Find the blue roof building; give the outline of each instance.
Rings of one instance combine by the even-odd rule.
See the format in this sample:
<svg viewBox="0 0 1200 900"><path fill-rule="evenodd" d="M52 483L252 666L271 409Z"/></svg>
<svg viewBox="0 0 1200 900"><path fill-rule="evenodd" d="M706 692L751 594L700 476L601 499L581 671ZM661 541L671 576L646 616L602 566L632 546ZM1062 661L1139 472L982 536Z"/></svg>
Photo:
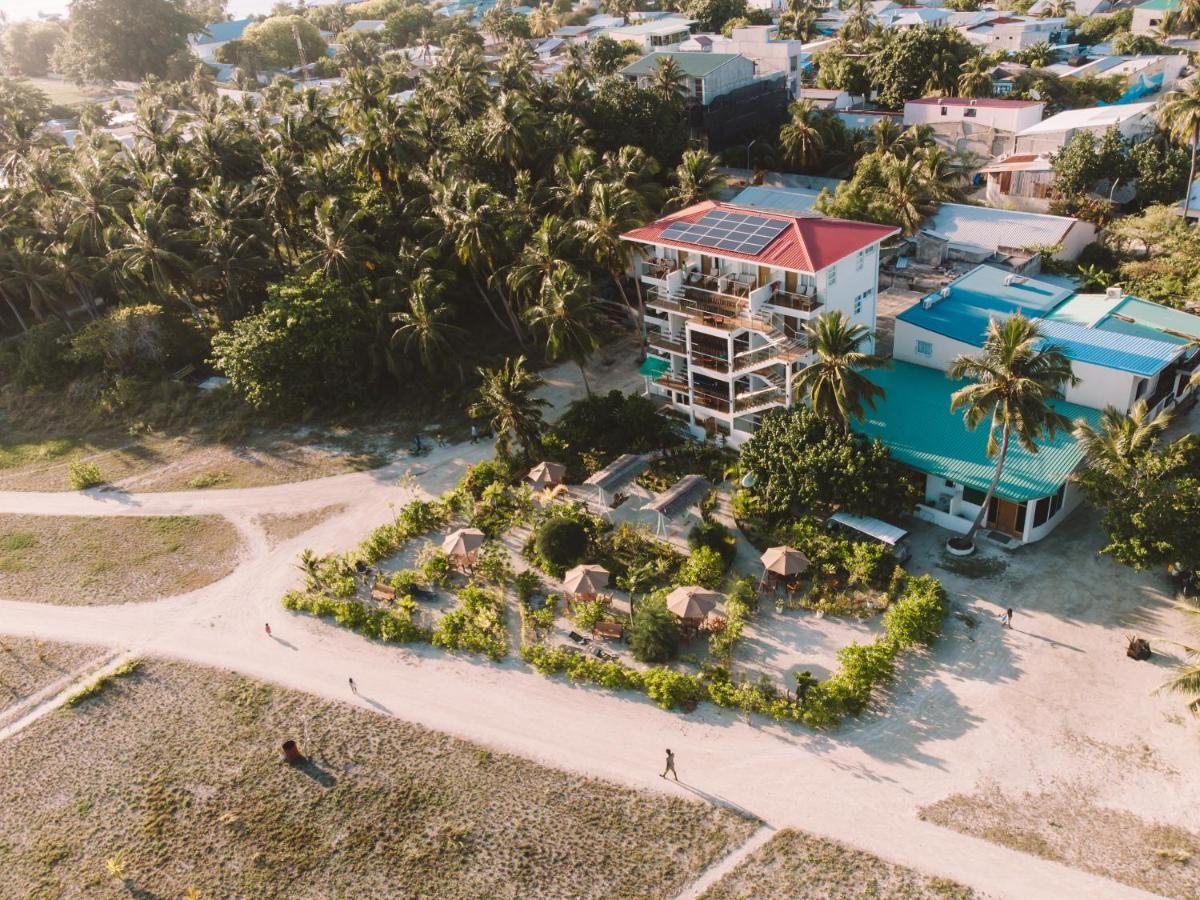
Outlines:
<svg viewBox="0 0 1200 900"><path fill-rule="evenodd" d="M895 456L925 475L925 503L916 511L920 517L964 533L979 510L994 467L986 454L986 428L967 433L958 414L949 414L950 397L958 387L944 376L955 357L977 354L984 344L990 322L1019 314L1036 321L1045 343L1062 349L1080 383L1064 387L1059 411L1073 420L1097 421L1099 411L1110 405L1125 413L1141 400L1153 411L1171 407L1190 393L1190 377L1200 369L1200 317L1112 290L1100 295L1075 293L1070 287L981 265L955 281L921 299L896 317L894 336L894 369L867 375L887 391L885 397L857 428L887 444ZM1060 432L1031 455L1023 450L1010 455L986 520L990 528L1023 542L1038 540L1059 524L1080 499L1069 477L1083 457L1072 434Z"/></svg>

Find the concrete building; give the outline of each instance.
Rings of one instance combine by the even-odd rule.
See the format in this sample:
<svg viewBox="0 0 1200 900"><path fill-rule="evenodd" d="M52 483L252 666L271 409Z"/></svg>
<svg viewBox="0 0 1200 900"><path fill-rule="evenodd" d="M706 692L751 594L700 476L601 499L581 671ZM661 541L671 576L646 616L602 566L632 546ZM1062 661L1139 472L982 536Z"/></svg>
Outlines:
<svg viewBox="0 0 1200 900"><path fill-rule="evenodd" d="M1101 77L1119 76L1123 82L1125 90L1116 102L1120 104L1133 102L1147 96L1172 89L1189 61L1186 53L1165 55L1121 56L1103 56L1089 60L1081 65L1059 63L1048 67L1049 71L1065 79L1076 79L1090 76Z"/></svg>
<svg viewBox="0 0 1200 900"><path fill-rule="evenodd" d="M1065 18L1040 19L1032 16L1006 16L994 17L980 24L967 26L960 29L969 42L989 50L1017 51L1040 43L1059 44L1065 31Z"/></svg>
<svg viewBox="0 0 1200 900"><path fill-rule="evenodd" d="M1102 295L1082 295L1059 285L981 266L924 298L897 316L894 337L895 376L878 375L889 396L883 409L871 414L862 429L884 441L898 458L926 474L926 498L917 515L963 534L979 510L995 465L985 454L986 428L967 433L959 416L948 417L948 396L958 385L947 384L943 374L958 355L979 353L990 321L1019 313L1036 321L1046 340L1064 351L1080 384L1066 386L1057 407L1067 418L1096 422L1107 405L1124 412L1143 399L1152 411L1171 407L1188 396L1190 377L1200 369L1200 352L1188 346L1200 333L1200 317L1125 295L1115 288ZM1080 498L1069 478L1084 455L1073 435L1061 432L1040 444L1036 455L1020 449L1011 457L987 519L987 525L1023 543L1039 540L1060 524ZM948 426L957 420L957 432Z"/></svg>
<svg viewBox="0 0 1200 900"><path fill-rule="evenodd" d="M739 54L700 52L664 51L647 55L622 69L620 75L644 88L649 86L661 60L671 59L684 75L684 93L688 103L687 120L692 139L715 151L737 143L746 132L779 126L786 119L789 96L786 79L782 73L758 74L755 62Z"/></svg>
<svg viewBox="0 0 1200 900"><path fill-rule="evenodd" d="M1151 134L1155 127L1154 111L1156 102L1143 102L1069 110L1046 119L1017 133L1014 151L1019 154L1050 154L1067 144L1076 133L1089 132L1099 139L1111 127L1117 128L1121 135L1132 141L1137 141Z"/></svg>
<svg viewBox="0 0 1200 900"><path fill-rule="evenodd" d="M636 24L608 28L604 30L608 37L618 41L629 41L639 46L644 53L651 53L656 51L677 49L678 45L689 39L696 24L696 20L679 17L666 17Z"/></svg>
<svg viewBox="0 0 1200 900"><path fill-rule="evenodd" d="M1041 257L1040 248L1059 248L1050 255L1054 260L1077 260L1084 247L1096 241L1097 231L1094 224L1069 217L951 203L945 203L924 222L914 238L919 247L918 260L929 265L943 265L953 262L996 265L1025 274L1036 274L1039 269Z"/></svg>
<svg viewBox="0 0 1200 900"><path fill-rule="evenodd" d="M779 39L776 26L745 26L732 29L729 46L732 52L738 53L754 61L757 74L764 75L778 73L784 76L788 85L789 96L794 98L799 95L801 78L802 60L804 54L802 42L797 40Z"/></svg>
<svg viewBox="0 0 1200 900"><path fill-rule="evenodd" d="M933 127L940 142L953 151L973 153L990 158L1010 148L1015 134L1042 121L1045 104L1039 101L953 97L928 97L905 102L903 125L928 125Z"/></svg>
<svg viewBox="0 0 1200 900"><path fill-rule="evenodd" d="M652 355L643 369L651 396L660 397L698 433L722 434L735 446L754 432L763 411L793 404L792 377L812 359L803 327L816 314L835 309L869 330L874 329L880 243L899 231L888 226L767 211L708 201L666 216L622 236L635 246L633 268L646 293Z"/></svg>

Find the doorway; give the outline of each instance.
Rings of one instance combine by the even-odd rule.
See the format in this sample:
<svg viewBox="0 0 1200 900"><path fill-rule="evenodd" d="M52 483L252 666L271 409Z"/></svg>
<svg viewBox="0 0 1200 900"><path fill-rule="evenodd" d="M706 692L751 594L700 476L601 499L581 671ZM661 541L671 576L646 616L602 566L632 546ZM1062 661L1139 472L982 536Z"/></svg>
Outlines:
<svg viewBox="0 0 1200 900"><path fill-rule="evenodd" d="M999 498L993 497L988 516L988 526L1018 539L1023 539L1024 521L1023 511L1024 505Z"/></svg>

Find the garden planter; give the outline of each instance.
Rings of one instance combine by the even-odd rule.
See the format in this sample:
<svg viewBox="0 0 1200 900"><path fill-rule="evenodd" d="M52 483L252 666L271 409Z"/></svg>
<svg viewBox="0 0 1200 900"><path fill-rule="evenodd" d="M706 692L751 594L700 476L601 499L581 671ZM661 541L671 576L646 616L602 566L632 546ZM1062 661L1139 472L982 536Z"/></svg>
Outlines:
<svg viewBox="0 0 1200 900"><path fill-rule="evenodd" d="M975 552L975 547L973 543L964 545L961 537L956 536L947 540L945 547L947 552L953 556L962 557L969 556Z"/></svg>

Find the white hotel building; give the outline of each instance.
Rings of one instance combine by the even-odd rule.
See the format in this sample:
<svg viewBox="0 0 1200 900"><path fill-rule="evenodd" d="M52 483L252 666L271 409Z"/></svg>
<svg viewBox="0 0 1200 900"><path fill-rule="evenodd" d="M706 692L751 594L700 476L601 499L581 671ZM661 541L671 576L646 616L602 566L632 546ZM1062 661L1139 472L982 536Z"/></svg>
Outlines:
<svg viewBox="0 0 1200 900"><path fill-rule="evenodd" d="M873 333L875 323L880 243L899 231L894 227L844 220L758 210L707 200L622 235L636 246L633 267L645 297L651 356L643 367L652 395L661 397L699 433L722 434L735 446L751 435L764 411L792 404L793 376L813 359L805 339L804 325L814 316L836 310Z"/></svg>

